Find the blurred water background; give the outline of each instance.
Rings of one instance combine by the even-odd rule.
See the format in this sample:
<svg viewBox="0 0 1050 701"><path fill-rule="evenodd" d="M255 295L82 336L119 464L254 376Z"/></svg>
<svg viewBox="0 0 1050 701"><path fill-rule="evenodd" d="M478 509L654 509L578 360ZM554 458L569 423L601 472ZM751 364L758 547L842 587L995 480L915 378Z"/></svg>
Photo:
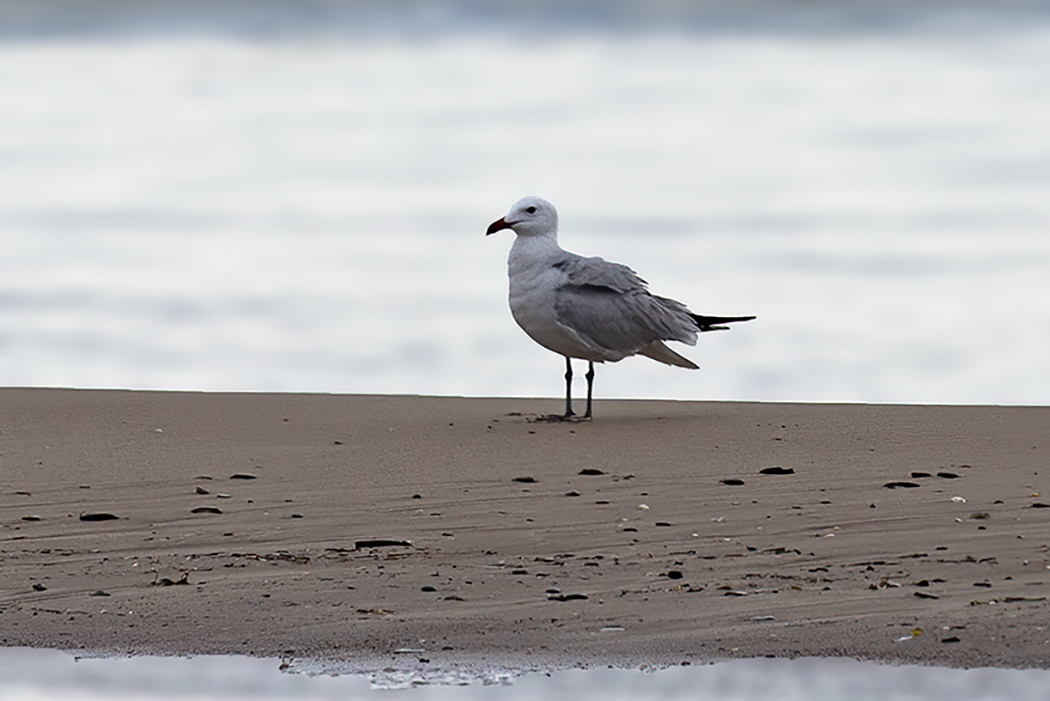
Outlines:
<svg viewBox="0 0 1050 701"><path fill-rule="evenodd" d="M0 693L5 701L353 701L381 698L385 701L534 701L569 698L584 701L944 701L1043 701L1050 673L1046 670L962 669L883 665L847 659L750 659L656 670L597 669L525 674L478 670L446 674L429 668L415 672L379 672L370 676L308 676L311 667L294 663L289 673L278 672L278 660L230 656L205 656L190 658L79 659L55 650L0 648Z"/></svg>
<svg viewBox="0 0 1050 701"><path fill-rule="evenodd" d="M560 207L565 248L630 264L661 294L682 300L701 314L757 314L760 320L702 338L699 348L684 351L704 368L695 374L636 358L598 369L600 397L952 403L1048 403L1050 392L1050 1L610 0L455 0L0 0L0 385L560 396L562 360L537 346L514 325L506 306L505 260L512 234L484 237L485 228L523 194L541 194Z"/></svg>

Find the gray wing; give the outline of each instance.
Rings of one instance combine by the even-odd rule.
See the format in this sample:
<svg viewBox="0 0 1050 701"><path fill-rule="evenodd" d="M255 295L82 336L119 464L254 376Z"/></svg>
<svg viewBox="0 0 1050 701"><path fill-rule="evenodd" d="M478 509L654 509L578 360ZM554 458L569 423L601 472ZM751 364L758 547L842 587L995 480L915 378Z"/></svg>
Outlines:
<svg viewBox="0 0 1050 701"><path fill-rule="evenodd" d="M553 266L566 273L569 286L598 286L622 293L633 291L645 291L647 283L642 279L628 266L607 261L599 257L585 258L568 252L564 258Z"/></svg>
<svg viewBox="0 0 1050 701"><path fill-rule="evenodd" d="M558 321L574 330L589 343L620 358L632 354L657 341L674 340L693 345L696 341L697 328L687 308L677 301L653 295L646 288L646 283L630 268L598 258L571 256L555 265L567 274L567 280L556 292L555 308Z"/></svg>

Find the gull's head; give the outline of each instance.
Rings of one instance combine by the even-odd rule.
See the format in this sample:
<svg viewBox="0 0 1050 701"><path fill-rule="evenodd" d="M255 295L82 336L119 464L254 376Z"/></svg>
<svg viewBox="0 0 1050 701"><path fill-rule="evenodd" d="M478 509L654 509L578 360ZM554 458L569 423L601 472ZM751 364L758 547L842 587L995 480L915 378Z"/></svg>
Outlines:
<svg viewBox="0 0 1050 701"><path fill-rule="evenodd" d="M539 197L533 196L528 196L515 203L504 217L492 223L488 228L486 234L490 235L503 229L510 229L520 236L532 236L556 234L558 224L558 216L555 207L549 202Z"/></svg>

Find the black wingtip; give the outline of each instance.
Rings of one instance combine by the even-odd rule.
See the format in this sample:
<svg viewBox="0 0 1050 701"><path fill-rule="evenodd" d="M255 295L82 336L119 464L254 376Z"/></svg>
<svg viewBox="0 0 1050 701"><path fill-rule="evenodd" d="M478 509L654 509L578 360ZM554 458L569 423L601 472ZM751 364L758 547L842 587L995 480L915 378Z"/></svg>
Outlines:
<svg viewBox="0 0 1050 701"><path fill-rule="evenodd" d="M753 320L757 316L744 316L730 317L708 316L692 314L691 316L701 332L720 330L727 330L730 328L724 324L738 322L743 322Z"/></svg>

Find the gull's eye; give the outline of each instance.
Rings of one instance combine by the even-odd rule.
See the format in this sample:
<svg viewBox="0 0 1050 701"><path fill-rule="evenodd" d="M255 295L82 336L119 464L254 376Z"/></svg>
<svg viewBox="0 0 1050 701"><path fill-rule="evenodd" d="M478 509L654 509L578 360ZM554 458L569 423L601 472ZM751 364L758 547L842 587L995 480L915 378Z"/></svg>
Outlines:
<svg viewBox="0 0 1050 701"><path fill-rule="evenodd" d="M533 206L528 206L525 211L530 214L532 214L536 213L537 209L537 207Z"/></svg>

